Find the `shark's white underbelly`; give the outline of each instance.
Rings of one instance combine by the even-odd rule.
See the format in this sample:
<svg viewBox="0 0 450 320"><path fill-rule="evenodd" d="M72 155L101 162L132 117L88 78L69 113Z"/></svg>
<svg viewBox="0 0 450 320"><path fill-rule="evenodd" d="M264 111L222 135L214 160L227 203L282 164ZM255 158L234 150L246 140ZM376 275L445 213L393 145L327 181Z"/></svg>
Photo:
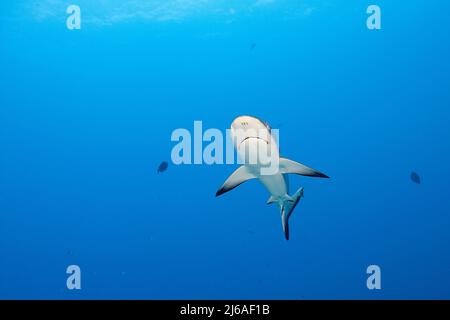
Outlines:
<svg viewBox="0 0 450 320"><path fill-rule="evenodd" d="M237 147L239 157L244 160L248 169L264 186L274 198L284 197L287 193L287 189L285 180L282 174L278 173L270 175L264 175L263 172L262 167L267 167L267 160L273 161L278 160L277 163L279 162L279 155L278 148L270 149L264 140L257 138L248 138ZM271 156L267 156L263 159L260 158L260 151L267 152L267 150L271 150L272 154ZM248 164L249 160L256 160L256 164Z"/></svg>
<svg viewBox="0 0 450 320"><path fill-rule="evenodd" d="M287 193L287 189L285 181L283 175L280 173L278 173L274 175L260 175L258 178L259 180L265 187L274 198L284 197Z"/></svg>

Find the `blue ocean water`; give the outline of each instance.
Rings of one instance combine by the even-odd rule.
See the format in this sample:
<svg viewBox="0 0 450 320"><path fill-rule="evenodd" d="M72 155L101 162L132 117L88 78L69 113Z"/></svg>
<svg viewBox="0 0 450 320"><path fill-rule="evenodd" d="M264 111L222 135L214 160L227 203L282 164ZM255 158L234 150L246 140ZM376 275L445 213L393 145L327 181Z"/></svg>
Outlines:
<svg viewBox="0 0 450 320"><path fill-rule="evenodd" d="M448 16L450 1L351 0L151 1L23 0L0 3L0 298L47 299L414 299L450 298L450 201L448 183L450 176L450 56ZM178 128L192 129L194 120L203 121L204 128L227 129L236 115L252 114L280 128L281 155L311 166L331 176L329 180L291 176L291 188L305 187L305 195L290 220L291 241L284 240L278 208L265 204L269 194L253 180L218 198L214 194L237 165L175 165L171 163L172 131ZM382 9L382 30L368 30L366 8L373 3ZM66 7L71 4L81 6L81 30L66 29ZM66 269L70 264L81 267L82 290L68 290ZM367 290L368 265L380 265L382 290ZM161 161L169 161L167 172L156 173ZM411 171L419 173L421 184L411 182Z"/></svg>

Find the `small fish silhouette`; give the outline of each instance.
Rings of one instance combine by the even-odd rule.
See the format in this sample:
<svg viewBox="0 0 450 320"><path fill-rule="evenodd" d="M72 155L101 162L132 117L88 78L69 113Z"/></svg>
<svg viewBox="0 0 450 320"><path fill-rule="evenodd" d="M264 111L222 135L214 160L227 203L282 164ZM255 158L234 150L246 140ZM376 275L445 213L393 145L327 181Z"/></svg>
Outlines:
<svg viewBox="0 0 450 320"><path fill-rule="evenodd" d="M168 162L164 161L159 165L157 172L160 173L161 173L167 170L168 166Z"/></svg>
<svg viewBox="0 0 450 320"><path fill-rule="evenodd" d="M252 43L250 46L250 50L251 50L255 49L256 45L256 43Z"/></svg>
<svg viewBox="0 0 450 320"><path fill-rule="evenodd" d="M410 177L412 181L413 182L417 184L421 184L421 179L420 177L416 172L412 171Z"/></svg>

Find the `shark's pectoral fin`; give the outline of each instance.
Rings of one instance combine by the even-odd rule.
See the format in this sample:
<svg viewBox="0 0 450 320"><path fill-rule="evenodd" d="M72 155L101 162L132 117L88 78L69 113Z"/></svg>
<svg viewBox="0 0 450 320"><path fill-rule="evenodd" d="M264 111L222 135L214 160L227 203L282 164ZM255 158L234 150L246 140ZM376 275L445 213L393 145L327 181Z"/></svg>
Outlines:
<svg viewBox="0 0 450 320"><path fill-rule="evenodd" d="M280 172L283 174L296 174L305 176L316 177L325 178L329 178L328 176L316 170L299 163L285 158L280 158L280 162L279 164L280 168Z"/></svg>
<svg viewBox="0 0 450 320"><path fill-rule="evenodd" d="M234 172L230 176L225 182L221 188L217 191L216 196L219 196L235 188L244 182L253 179L257 177L254 174L250 173L247 167L243 165L243 166L240 167Z"/></svg>

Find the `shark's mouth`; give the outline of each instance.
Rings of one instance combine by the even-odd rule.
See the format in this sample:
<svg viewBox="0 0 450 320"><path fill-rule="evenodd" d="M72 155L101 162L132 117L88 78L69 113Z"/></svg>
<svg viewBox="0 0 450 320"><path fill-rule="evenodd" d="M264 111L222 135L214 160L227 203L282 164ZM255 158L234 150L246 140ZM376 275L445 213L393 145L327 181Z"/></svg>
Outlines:
<svg viewBox="0 0 450 320"><path fill-rule="evenodd" d="M266 140L260 137L258 137L250 136L245 138L240 142L239 147L246 141L250 139L255 139L263 141L268 145L269 145L269 142Z"/></svg>

